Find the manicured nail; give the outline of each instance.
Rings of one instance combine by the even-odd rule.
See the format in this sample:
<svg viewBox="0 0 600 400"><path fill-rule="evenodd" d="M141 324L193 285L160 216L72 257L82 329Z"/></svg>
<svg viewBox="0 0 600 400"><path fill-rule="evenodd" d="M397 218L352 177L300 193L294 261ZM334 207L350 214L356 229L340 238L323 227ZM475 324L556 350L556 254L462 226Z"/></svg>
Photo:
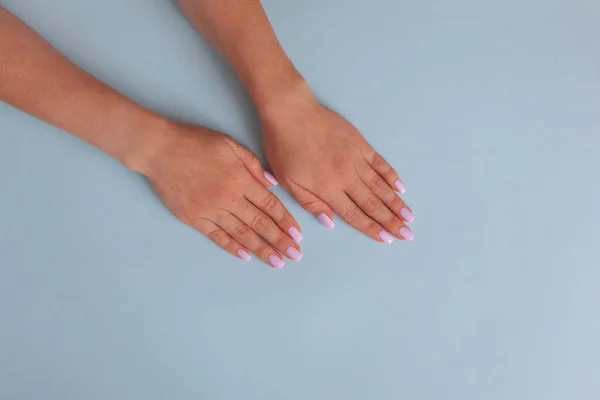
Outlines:
<svg viewBox="0 0 600 400"><path fill-rule="evenodd" d="M390 233L384 230L381 230L378 235L380 239L389 244L392 243L394 238L393 237Z"/></svg>
<svg viewBox="0 0 600 400"><path fill-rule="evenodd" d="M413 240L414 236L414 235L410 229L406 227L403 227L399 229L399 235L403 237L405 240L409 241Z"/></svg>
<svg viewBox="0 0 600 400"><path fill-rule="evenodd" d="M268 258L269 261L273 266L274 267L278 269L282 268L284 264L284 261L279 257L273 254L271 254Z"/></svg>
<svg viewBox="0 0 600 400"><path fill-rule="evenodd" d="M414 216L413 214L408 208L404 207L400 209L400 215L403 219L409 223L413 221L414 220Z"/></svg>
<svg viewBox="0 0 600 400"><path fill-rule="evenodd" d="M297 249L294 247L290 247L292 246L288 247L286 252L291 259L295 261L300 261L302 257L302 253Z"/></svg>
<svg viewBox="0 0 600 400"><path fill-rule="evenodd" d="M405 192L406 191L404 186L401 180L399 179L398 179L394 181L394 185L399 193L401 194Z"/></svg>
<svg viewBox="0 0 600 400"><path fill-rule="evenodd" d="M279 182L276 179L270 172L266 171L264 173L265 178L273 185L277 186Z"/></svg>
<svg viewBox="0 0 600 400"><path fill-rule="evenodd" d="M303 235L301 233L298 229L294 227L290 227L288 230L288 233L293 240L297 243L298 243L303 239Z"/></svg>
<svg viewBox="0 0 600 400"><path fill-rule="evenodd" d="M331 229L335 226L333 221L324 213L322 213L317 216L317 217L320 222L326 227L329 229Z"/></svg>
<svg viewBox="0 0 600 400"><path fill-rule="evenodd" d="M242 259L246 261L248 261L251 259L251 255L249 253L242 249L240 249L237 251L237 255Z"/></svg>

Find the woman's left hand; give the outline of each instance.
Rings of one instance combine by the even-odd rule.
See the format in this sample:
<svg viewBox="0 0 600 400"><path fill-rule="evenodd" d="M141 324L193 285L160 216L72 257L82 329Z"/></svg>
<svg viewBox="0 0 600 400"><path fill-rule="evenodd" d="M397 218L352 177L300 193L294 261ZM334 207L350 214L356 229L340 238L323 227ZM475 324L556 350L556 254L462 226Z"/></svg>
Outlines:
<svg viewBox="0 0 600 400"><path fill-rule="evenodd" d="M299 95L287 95L260 111L264 134L264 151L270 166L279 181L305 209L313 214L328 228L333 227L333 210L352 226L378 241L391 243L394 236L401 240L412 240L414 235L406 225L414 219L413 213L396 192L403 193L404 187L397 173L367 142L353 125L336 113L320 104L308 90L301 90Z"/></svg>

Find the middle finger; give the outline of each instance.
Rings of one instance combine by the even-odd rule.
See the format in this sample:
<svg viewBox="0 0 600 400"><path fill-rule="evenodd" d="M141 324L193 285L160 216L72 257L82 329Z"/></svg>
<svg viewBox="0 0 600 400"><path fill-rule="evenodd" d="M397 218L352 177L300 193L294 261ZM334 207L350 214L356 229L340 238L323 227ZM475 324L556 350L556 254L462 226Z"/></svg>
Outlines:
<svg viewBox="0 0 600 400"><path fill-rule="evenodd" d="M257 208L267 215L277 224L279 228L293 239L298 244L302 239L302 235L298 224L280 200L272 193L261 185L252 185L252 187L244 193L244 197Z"/></svg>
<svg viewBox="0 0 600 400"><path fill-rule="evenodd" d="M278 250L289 258L295 261L300 261L302 254L299 246L266 214L248 201L243 201L232 210L239 219L254 230L259 235L266 240Z"/></svg>
<svg viewBox="0 0 600 400"><path fill-rule="evenodd" d="M378 222L396 237L402 240L408 239L405 235L408 228L398 216L397 214L392 213L386 205L360 180L350 187L345 190L350 197L365 213Z"/></svg>

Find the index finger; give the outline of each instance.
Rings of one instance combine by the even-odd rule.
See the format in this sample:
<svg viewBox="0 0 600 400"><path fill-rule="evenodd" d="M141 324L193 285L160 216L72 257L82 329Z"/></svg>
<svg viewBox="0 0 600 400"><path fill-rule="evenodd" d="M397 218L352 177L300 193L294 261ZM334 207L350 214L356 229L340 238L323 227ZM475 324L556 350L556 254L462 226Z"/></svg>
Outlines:
<svg viewBox="0 0 600 400"><path fill-rule="evenodd" d="M386 182L391 188L401 194L406 191L403 183L398 174L388 162L378 153L373 149L369 149L363 156L367 162Z"/></svg>

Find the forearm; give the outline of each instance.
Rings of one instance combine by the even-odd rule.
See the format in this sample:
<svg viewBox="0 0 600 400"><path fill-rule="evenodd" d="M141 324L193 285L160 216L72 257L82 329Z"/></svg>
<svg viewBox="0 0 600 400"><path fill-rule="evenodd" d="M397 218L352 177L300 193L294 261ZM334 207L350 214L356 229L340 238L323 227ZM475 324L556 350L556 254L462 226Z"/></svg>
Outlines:
<svg viewBox="0 0 600 400"><path fill-rule="evenodd" d="M281 96L290 91L304 91L306 86L303 78L286 55L277 38L263 9L259 0L177 0L186 15L203 35L230 63L256 104L260 112L270 103L277 102Z"/></svg>
<svg viewBox="0 0 600 400"><path fill-rule="evenodd" d="M149 138L159 134L159 130L167 123L163 118L136 104L73 64L23 22L0 6L0 99L30 114L78 136L111 155L132 169L140 170L144 154L147 150Z"/></svg>

